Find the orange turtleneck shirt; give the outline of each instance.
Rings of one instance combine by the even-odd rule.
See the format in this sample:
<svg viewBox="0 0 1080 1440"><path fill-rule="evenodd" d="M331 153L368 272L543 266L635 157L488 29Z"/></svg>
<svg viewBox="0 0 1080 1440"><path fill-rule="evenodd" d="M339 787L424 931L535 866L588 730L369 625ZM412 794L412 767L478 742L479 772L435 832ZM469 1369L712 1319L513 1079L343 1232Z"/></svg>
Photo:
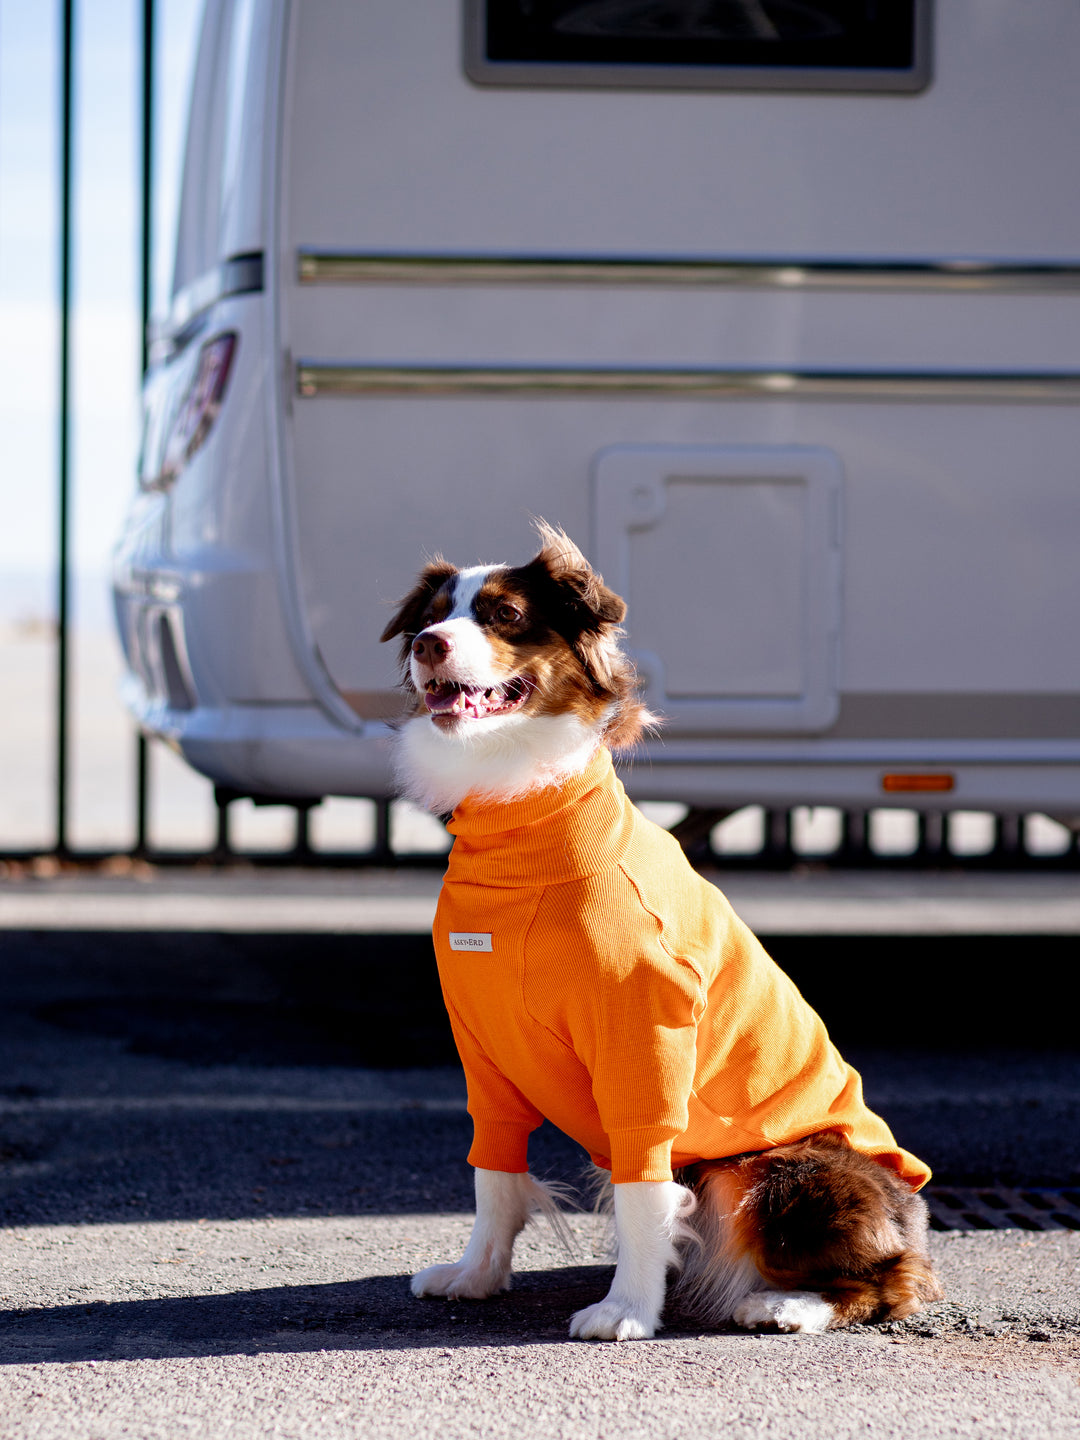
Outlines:
<svg viewBox="0 0 1080 1440"><path fill-rule="evenodd" d="M673 1167L769 1148L826 1129L842 1132L853 1147L896 1171L916 1189L929 1178L928 1167L898 1146L885 1123L864 1105L860 1078L832 1046L821 1021L715 887L693 872L675 839L643 817L628 800L606 750L600 750L584 772L511 802L463 800L450 823L454 843L433 929L443 991L466 1076L475 1137L468 1160L481 1169L524 1172L529 1136L545 1117L582 1145L615 1182L670 1180Z"/></svg>

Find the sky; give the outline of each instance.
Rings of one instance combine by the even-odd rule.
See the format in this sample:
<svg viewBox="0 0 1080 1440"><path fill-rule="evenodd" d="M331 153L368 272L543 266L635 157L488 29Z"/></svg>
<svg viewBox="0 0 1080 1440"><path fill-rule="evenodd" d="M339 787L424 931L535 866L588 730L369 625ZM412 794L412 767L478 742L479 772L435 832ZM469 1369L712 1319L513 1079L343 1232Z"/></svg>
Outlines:
<svg viewBox="0 0 1080 1440"><path fill-rule="evenodd" d="M139 193L141 6L136 0L75 0L75 105L71 483L73 557L85 609L104 614L109 557L134 491L134 467L138 441L139 337ZM60 119L60 1L0 0L0 616L50 605L56 558ZM167 305L182 127L201 0L157 0L154 309Z"/></svg>

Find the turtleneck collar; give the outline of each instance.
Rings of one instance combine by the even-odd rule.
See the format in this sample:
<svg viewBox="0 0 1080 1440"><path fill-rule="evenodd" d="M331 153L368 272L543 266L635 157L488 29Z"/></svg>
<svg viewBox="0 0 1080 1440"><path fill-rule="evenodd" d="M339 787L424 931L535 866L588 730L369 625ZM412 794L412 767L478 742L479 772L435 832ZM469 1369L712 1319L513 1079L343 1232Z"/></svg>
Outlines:
<svg viewBox="0 0 1080 1440"><path fill-rule="evenodd" d="M457 807L448 828L455 838L446 879L505 887L530 886L561 883L595 874L616 862L625 851L633 825L633 814L606 748L600 748L583 770L563 781L505 802L468 796Z"/></svg>

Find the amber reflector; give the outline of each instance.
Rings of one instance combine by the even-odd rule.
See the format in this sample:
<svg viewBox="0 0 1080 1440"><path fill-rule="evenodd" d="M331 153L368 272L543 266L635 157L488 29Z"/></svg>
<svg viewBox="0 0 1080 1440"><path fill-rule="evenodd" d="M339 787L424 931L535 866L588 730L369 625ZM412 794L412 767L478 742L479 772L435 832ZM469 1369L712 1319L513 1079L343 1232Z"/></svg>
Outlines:
<svg viewBox="0 0 1080 1440"><path fill-rule="evenodd" d="M893 773L882 776L882 790L889 793L934 792L948 792L954 790L955 780L953 775L944 773L930 774L917 774Z"/></svg>

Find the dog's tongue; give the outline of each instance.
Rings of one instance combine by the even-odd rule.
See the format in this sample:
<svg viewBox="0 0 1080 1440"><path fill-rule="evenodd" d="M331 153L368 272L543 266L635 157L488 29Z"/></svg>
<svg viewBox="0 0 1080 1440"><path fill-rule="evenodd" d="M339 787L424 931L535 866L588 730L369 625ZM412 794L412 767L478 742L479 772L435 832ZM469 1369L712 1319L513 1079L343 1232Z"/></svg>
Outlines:
<svg viewBox="0 0 1080 1440"><path fill-rule="evenodd" d="M424 697L428 712L434 715L468 714L475 718L481 718L490 708L486 698L487 692L478 688L474 689L461 688L453 685L445 685L434 691L428 691Z"/></svg>

